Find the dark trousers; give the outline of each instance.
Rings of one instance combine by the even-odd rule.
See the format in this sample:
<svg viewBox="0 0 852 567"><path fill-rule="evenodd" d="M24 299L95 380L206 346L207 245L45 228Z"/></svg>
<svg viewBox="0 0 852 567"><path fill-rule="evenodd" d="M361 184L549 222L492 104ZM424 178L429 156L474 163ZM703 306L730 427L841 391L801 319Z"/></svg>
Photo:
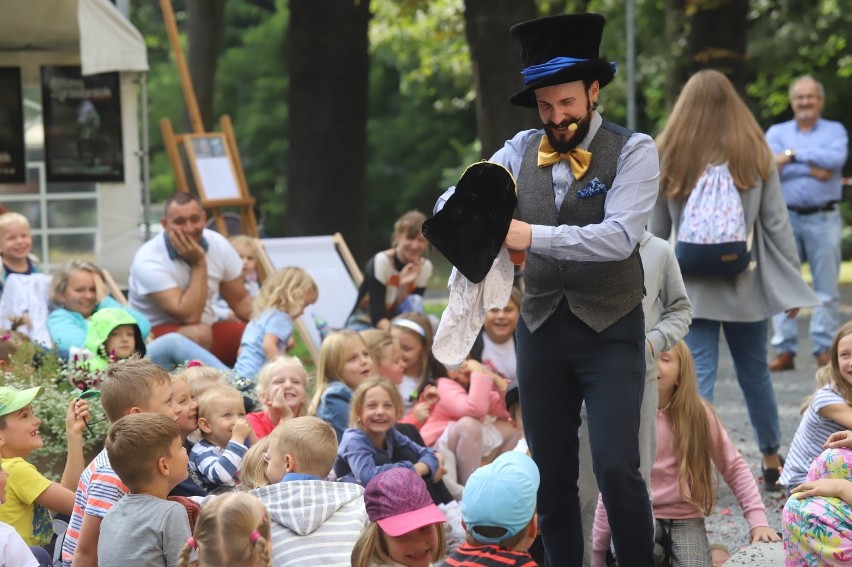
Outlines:
<svg viewBox="0 0 852 567"><path fill-rule="evenodd" d="M639 471L638 429L644 382L644 318L641 305L607 329L598 334L572 314L563 299L554 314L533 334L520 319L517 330L520 399L526 438L541 475L541 483L538 496L538 513L545 547L546 567L581 566L583 558L583 540L578 493L579 451L578 431L581 403L586 402L593 467L607 512L620 567L653 566L653 521L649 496Z"/></svg>

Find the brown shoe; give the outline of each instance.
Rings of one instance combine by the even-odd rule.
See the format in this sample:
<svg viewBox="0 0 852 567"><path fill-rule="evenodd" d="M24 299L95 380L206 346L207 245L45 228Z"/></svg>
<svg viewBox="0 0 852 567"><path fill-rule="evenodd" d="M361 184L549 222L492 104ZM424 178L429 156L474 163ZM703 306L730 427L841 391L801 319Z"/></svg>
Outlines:
<svg viewBox="0 0 852 567"><path fill-rule="evenodd" d="M770 371L774 372L790 370L794 369L794 354L787 352L780 352L768 365Z"/></svg>
<svg viewBox="0 0 852 567"><path fill-rule="evenodd" d="M820 352L815 356L816 360L817 366L821 368L821 367L826 366L830 364L829 351L825 350Z"/></svg>

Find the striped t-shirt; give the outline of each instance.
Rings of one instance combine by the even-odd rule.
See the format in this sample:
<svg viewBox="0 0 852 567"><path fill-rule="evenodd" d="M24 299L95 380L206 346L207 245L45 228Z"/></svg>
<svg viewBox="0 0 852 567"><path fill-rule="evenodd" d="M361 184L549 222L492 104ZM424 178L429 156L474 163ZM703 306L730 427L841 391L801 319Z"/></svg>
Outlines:
<svg viewBox="0 0 852 567"><path fill-rule="evenodd" d="M487 544L474 546L466 542L461 545L442 563L442 567L446 566L453 567L475 567L479 566L502 567L534 567L538 565L526 551L515 551L503 548L496 545Z"/></svg>
<svg viewBox="0 0 852 567"><path fill-rule="evenodd" d="M830 434L847 429L834 421L823 417L817 412L827 406L840 404L845 406L848 402L828 385L818 390L814 395L800 422L790 447L780 480L780 484L793 488L806 480L808 470L814 459L820 455L824 449L824 445Z"/></svg>
<svg viewBox="0 0 852 567"><path fill-rule="evenodd" d="M75 549L76 549L84 514L94 516L103 519L109 509L129 491L111 467L106 449L103 449L86 468L81 475L76 494L72 513L62 547L62 567L70 567Z"/></svg>

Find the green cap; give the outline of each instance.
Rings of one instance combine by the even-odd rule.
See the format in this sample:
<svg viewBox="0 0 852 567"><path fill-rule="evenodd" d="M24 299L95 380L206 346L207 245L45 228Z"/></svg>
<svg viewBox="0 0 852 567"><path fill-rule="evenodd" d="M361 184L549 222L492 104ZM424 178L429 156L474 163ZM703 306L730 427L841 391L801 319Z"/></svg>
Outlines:
<svg viewBox="0 0 852 567"><path fill-rule="evenodd" d="M0 416L5 416L21 409L30 404L34 399L38 397L44 392L44 388L40 386L23 390L18 390L11 387L0 387Z"/></svg>

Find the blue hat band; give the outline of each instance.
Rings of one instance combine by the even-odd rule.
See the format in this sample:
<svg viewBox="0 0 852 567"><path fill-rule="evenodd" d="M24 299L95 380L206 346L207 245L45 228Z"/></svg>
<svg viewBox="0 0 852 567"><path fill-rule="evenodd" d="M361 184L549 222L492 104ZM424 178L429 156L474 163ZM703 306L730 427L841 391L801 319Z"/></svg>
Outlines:
<svg viewBox="0 0 852 567"><path fill-rule="evenodd" d="M524 78L524 86L526 87L532 83L556 73L562 70L583 62L589 61L589 59L566 57L558 57L538 65L534 65L526 68L521 71ZM609 64L614 74L616 70L616 65L615 61L610 61Z"/></svg>

